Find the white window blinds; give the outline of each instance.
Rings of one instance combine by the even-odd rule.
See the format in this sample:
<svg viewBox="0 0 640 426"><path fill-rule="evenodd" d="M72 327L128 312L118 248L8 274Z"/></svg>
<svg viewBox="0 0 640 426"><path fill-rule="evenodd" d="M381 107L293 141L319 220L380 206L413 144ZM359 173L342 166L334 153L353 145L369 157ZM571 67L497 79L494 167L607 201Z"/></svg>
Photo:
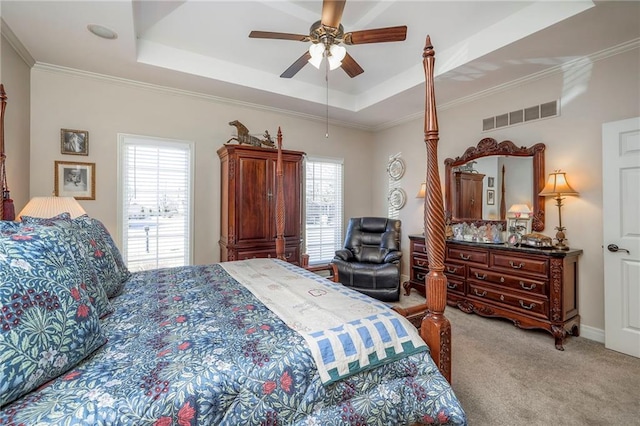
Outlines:
<svg viewBox="0 0 640 426"><path fill-rule="evenodd" d="M341 248L343 243L342 236L343 206L343 161L337 159L317 158L309 157L306 162L305 201L306 222L305 231L306 252L309 256L309 264L327 263L332 260L337 249Z"/></svg>
<svg viewBox="0 0 640 426"><path fill-rule="evenodd" d="M120 160L121 182L120 193L123 254L130 270L136 271L164 267L183 266L191 263L192 182L193 148L192 143L128 135L120 135Z"/></svg>

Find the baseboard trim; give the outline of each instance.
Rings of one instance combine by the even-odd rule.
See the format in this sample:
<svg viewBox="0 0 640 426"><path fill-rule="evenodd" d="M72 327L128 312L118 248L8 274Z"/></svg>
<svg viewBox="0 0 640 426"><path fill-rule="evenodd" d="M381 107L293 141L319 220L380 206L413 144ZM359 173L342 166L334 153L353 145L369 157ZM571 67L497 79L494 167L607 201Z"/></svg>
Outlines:
<svg viewBox="0 0 640 426"><path fill-rule="evenodd" d="M580 336L600 343L605 343L605 334L604 330L584 325L580 325Z"/></svg>

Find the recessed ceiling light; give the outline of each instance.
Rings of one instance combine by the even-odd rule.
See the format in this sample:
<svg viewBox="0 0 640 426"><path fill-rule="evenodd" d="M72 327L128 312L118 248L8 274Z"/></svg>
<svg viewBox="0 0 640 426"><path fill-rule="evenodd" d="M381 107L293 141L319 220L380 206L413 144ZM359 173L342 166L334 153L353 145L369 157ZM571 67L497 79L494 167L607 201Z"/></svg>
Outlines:
<svg viewBox="0 0 640 426"><path fill-rule="evenodd" d="M106 39L115 39L119 36L116 32L104 26L96 24L90 24L86 27L90 32L99 37Z"/></svg>

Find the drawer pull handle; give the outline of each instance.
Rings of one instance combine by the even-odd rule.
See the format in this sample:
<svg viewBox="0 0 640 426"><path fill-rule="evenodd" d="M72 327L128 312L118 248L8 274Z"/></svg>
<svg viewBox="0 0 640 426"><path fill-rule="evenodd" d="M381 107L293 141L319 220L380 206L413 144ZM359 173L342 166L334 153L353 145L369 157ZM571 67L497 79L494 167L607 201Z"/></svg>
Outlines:
<svg viewBox="0 0 640 426"><path fill-rule="evenodd" d="M416 261L417 266L421 267L426 266L427 263L423 261L417 260Z"/></svg>
<svg viewBox="0 0 640 426"><path fill-rule="evenodd" d="M427 253L426 247L423 247L422 250L423 253Z"/></svg>
<svg viewBox="0 0 640 426"><path fill-rule="evenodd" d="M533 283L529 286L527 286L524 282L520 281L519 283L522 289L527 290L532 290L536 288L536 284L534 283Z"/></svg>
<svg viewBox="0 0 640 426"><path fill-rule="evenodd" d="M453 274L457 272L457 268L452 268L447 266L447 272Z"/></svg>
<svg viewBox="0 0 640 426"><path fill-rule="evenodd" d="M471 255L466 256L462 253L459 254L459 255L462 260L469 260L471 257Z"/></svg>
<svg viewBox="0 0 640 426"><path fill-rule="evenodd" d="M485 274L480 275L479 273L475 272L475 275L477 279L481 280L485 280L487 275Z"/></svg>
<svg viewBox="0 0 640 426"><path fill-rule="evenodd" d="M520 269L525 266L525 263L522 262L517 265L512 261L509 261L509 265L510 264L512 268L516 269Z"/></svg>
<svg viewBox="0 0 640 426"><path fill-rule="evenodd" d="M482 297L483 297L488 293L485 291L481 292L483 293L478 292L478 290L474 288L474 292L477 296Z"/></svg>
<svg viewBox="0 0 640 426"><path fill-rule="evenodd" d="M416 275L417 279L421 281L425 279L425 275L420 273L419 273L417 274Z"/></svg>
<svg viewBox="0 0 640 426"><path fill-rule="evenodd" d="M504 283L505 280L504 277L501 276L500 278L500 282L503 283Z"/></svg>
<svg viewBox="0 0 640 426"><path fill-rule="evenodd" d="M456 285L451 283L447 283L447 287L450 289L456 289L457 287Z"/></svg>
<svg viewBox="0 0 640 426"><path fill-rule="evenodd" d="M519 300L519 303L522 308L529 310L533 309L536 305L537 304L532 302L529 306L528 304L528 306L524 304L525 303L521 300Z"/></svg>

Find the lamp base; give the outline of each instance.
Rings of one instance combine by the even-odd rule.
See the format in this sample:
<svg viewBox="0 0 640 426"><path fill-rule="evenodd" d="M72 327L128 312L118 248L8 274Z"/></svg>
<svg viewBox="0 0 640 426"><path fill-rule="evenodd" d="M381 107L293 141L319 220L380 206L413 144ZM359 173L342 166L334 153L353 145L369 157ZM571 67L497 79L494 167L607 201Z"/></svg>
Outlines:
<svg viewBox="0 0 640 426"><path fill-rule="evenodd" d="M556 237L554 238L558 241L557 242L553 247L557 250L569 250L570 247L564 243L566 240L564 232L564 228L557 227L558 232L556 233Z"/></svg>

